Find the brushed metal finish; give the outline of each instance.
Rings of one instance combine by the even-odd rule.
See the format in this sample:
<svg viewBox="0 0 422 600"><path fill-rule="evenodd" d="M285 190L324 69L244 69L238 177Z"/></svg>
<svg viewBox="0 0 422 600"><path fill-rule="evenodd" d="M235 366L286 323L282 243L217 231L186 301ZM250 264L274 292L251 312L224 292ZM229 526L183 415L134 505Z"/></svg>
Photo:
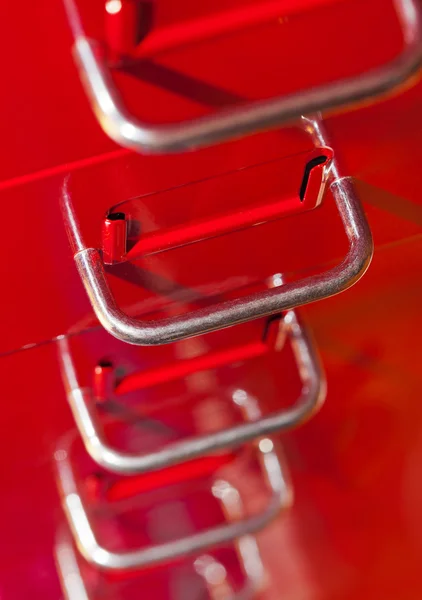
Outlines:
<svg viewBox="0 0 422 600"><path fill-rule="evenodd" d="M331 189L350 244L348 253L342 263L325 272L242 298L224 302L175 317L152 321L144 321L133 318L124 313L117 304L108 283L99 250L92 248L86 248L76 253L74 257L80 276L98 320L108 332L123 341L137 345L152 345L168 343L209 332L280 312L332 296L346 290L359 280L366 271L371 261L373 250L372 236L364 213L354 189L352 179L347 177L338 177L331 184ZM68 226L69 238L74 234Z"/></svg>
<svg viewBox="0 0 422 600"><path fill-rule="evenodd" d="M325 400L326 392L325 378L317 353L310 336L293 311L289 311L282 322L289 335L303 386L302 393L296 403L291 407L258 419L247 419L250 421L227 429L175 442L148 454L132 454L121 452L113 448L107 443L90 389L79 387L75 370L66 337L59 340L59 356L69 404L86 450L95 462L109 471L123 475L145 472L166 467L195 458L207 453L228 448L237 447L256 438L299 426L313 416ZM233 401L242 407L247 392L238 390L233 393Z"/></svg>
<svg viewBox="0 0 422 600"><path fill-rule="evenodd" d="M62 505L77 546L79 550L86 560L100 568L108 570L136 569L194 553L252 534L262 529L283 510L287 510L293 502L293 493L287 473L274 448L273 442L267 438L261 439L265 443L257 443L257 450L263 472L268 482L271 496L266 508L261 512L224 525L215 526L207 530L189 535L184 538L125 552L112 552L101 546L96 538L83 502L78 490L74 471L70 460L68 447L58 449L55 453L59 487L62 499ZM254 399L245 395L242 400L242 408L247 419L261 418L259 408ZM219 495L218 490L213 493L218 499Z"/></svg>
<svg viewBox="0 0 422 600"><path fill-rule="evenodd" d="M404 49L399 56L383 66L355 76L346 78L284 96L253 103L230 110L224 110L212 115L173 125L152 126L141 122L128 112L117 90L105 59L97 49L97 44L84 36L77 17L73 16L71 21L76 39L73 51L81 79L94 111L103 130L120 145L144 153L174 152L207 146L279 126L285 123L299 118L303 114L311 114L317 111L328 110L363 101L385 94L414 75L420 67L422 60L422 20L420 3L416 0L395 0L395 6L403 29Z"/></svg>

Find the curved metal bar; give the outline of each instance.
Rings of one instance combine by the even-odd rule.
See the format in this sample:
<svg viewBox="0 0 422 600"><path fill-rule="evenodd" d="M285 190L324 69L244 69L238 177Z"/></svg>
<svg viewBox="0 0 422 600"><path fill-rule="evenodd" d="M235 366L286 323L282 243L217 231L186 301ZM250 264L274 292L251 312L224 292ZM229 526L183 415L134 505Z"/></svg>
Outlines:
<svg viewBox="0 0 422 600"><path fill-rule="evenodd" d="M335 295L351 287L366 271L372 258L373 246L371 233L362 208L354 190L352 179L338 177L331 184L331 190L337 205L350 245L349 252L341 264L321 274L315 275L272 289L234 300L223 302L176 317L153 321L138 320L127 315L119 308L108 284L100 252L94 248L83 248L70 200L69 194L64 191L63 196L64 213L69 236L76 252L74 258L81 278L98 320L108 332L123 341L137 345L152 345L168 343L209 332L273 314ZM335 160L331 169L336 169Z"/></svg>
<svg viewBox="0 0 422 600"><path fill-rule="evenodd" d="M90 598L81 573L73 546L70 540L68 540L63 527L57 536L54 551L56 567L61 585L62 591L66 600L90 600Z"/></svg>
<svg viewBox="0 0 422 600"><path fill-rule="evenodd" d="M125 570L136 569L194 553L255 533L263 528L278 515L281 510L285 510L291 506L293 499L293 494L288 477L274 449L273 443L268 437L260 440L257 447L263 471L267 479L271 492L271 499L263 512L223 525L216 526L207 530L189 535L184 538L126 552L112 552L101 546L97 540L78 490L73 470L67 450L59 449L55 454L58 476L63 508L79 550L86 560L98 567L109 570ZM260 418L260 411L255 401L246 396L240 401L248 419Z"/></svg>
<svg viewBox="0 0 422 600"><path fill-rule="evenodd" d="M56 566L61 584L62 590L66 600L90 600L90 596L78 564L78 560L72 543L64 531L60 531L57 537L55 545L55 558ZM208 575L210 568L219 567L221 572L225 572L224 565L209 555L202 555L195 560L194 564L195 570L203 579L205 584L210 592L210 600L217 600L221 599L219 592L223 583L225 590L230 591L230 595L226 600L252 600L255 589L255 581L252 579L247 579L243 587L238 592L234 592L226 574L225 580L216 583L213 578ZM251 536L246 536L239 539L239 544L249 541L256 544L255 539ZM241 563L243 570L246 571L245 558L242 553L238 551L238 557ZM252 558L260 563L260 558L259 554L254 553Z"/></svg>
<svg viewBox="0 0 422 600"><path fill-rule="evenodd" d="M63 593L64 593L66 600L91 600L84 581L72 543L68 540L64 534L60 532L55 545L55 561ZM196 572L204 578L204 582L210 591L210 596L211 600L216 600L221 598L219 591L222 583L227 591L228 587L232 588L226 575L224 582L215 583L207 574L208 567L220 567L222 573L225 566L211 556L205 555L195 560L195 566L203 563L203 568L195 568ZM230 596L226 600L252 600L253 596L255 592L253 582L246 581L242 589L237 592L230 591ZM213 593L213 588L216 588L215 593Z"/></svg>
<svg viewBox="0 0 422 600"><path fill-rule="evenodd" d="M242 136L277 127L302 115L352 104L385 94L414 75L420 67L422 60L422 12L418 0L394 0L403 29L404 51L389 63L362 74L268 100L250 103L231 110L224 110L210 116L172 125L152 126L139 121L127 111L112 79L111 73L105 59L97 50L95 42L85 37L79 27L75 28L76 39L73 50L80 76L94 111L103 130L120 145L137 151L154 153L173 152L215 144Z"/></svg>
<svg viewBox="0 0 422 600"><path fill-rule="evenodd" d="M292 310L285 315L284 320L292 345L303 387L301 396L293 406L261 418L248 419L250 421L223 430L175 442L148 454L130 454L116 450L107 443L90 390L79 387L66 337L59 340L60 359L66 388L68 401L86 450L95 462L107 470L119 474L135 474L163 468L199 457L204 454L238 446L262 436L296 427L309 419L319 408L325 399L326 391L325 379L316 351L309 335ZM247 396L246 392L238 389L233 395L233 400L241 406Z"/></svg>

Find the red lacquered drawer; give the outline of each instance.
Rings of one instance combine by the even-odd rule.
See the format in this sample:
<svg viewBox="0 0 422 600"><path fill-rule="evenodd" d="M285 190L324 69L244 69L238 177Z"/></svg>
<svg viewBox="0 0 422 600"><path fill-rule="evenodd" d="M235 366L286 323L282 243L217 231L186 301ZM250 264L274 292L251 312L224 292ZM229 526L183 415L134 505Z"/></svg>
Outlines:
<svg viewBox="0 0 422 600"><path fill-rule="evenodd" d="M212 599L232 598L256 577L258 598L419 600L422 539L420 465L422 459L420 391L418 368L421 288L414 274L420 272L419 157L419 86L396 100L328 120L332 148L318 147L297 125L181 156L146 157L115 146L94 121L70 57L71 40L62 6L8 8L3 43L5 89L13 90L0 101L5 117L0 196L3 206L0 271L3 323L0 351L3 408L0 462L2 481L0 528L2 533L0 597L54 600L64 594L69 600L132 599L141 592L155 598ZM97 54L131 115L155 125L176 123L356 75L390 61L403 49L402 25L407 17L406 43L413 40L418 24L412 0L312 0L265 2L235 0L197 3L191 0L142 2L142 38L122 56L117 21L121 0L78 2L84 32L102 45ZM322 193L329 171L336 181L338 164L341 176L353 175L373 232L377 255L364 281L340 298L331 298L302 310L313 325L328 377L327 406L313 421L297 431L287 431L312 417L325 398L324 376L310 338L293 311L257 320L164 346L144 349L113 339L96 321L75 267L60 204L71 204L83 242L76 243L80 260L84 243L96 255L118 303L128 315L147 320L170 318L224 301L298 284L308 274L326 272L348 254L347 233L352 251L365 216L340 220L336 193ZM189 548L191 534L232 526L228 536ZM169 561L163 569L162 555L142 551L156 543ZM283 449L275 439L261 437L265 434L283 431ZM267 428L274 417L287 416L280 427ZM366 260L355 279L370 259L370 234L366 235ZM128 238L113 246L124 228ZM187 535L188 550L176 546ZM385 123L390 123L389 142L384 134ZM240 446L238 432L249 431ZM296 500L292 508L291 471ZM211 135L198 144L219 140ZM216 446L205 445L216 434Z"/></svg>
<svg viewBox="0 0 422 600"><path fill-rule="evenodd" d="M419 466L420 460L420 425L419 380L412 368L413 357L418 354L418 341L414 334L420 319L420 290L413 274L420 268L420 243L408 241L379 251L366 278L349 293L306 309L315 330L329 382L328 398L323 411L305 427L285 437L284 444L296 494L296 501L291 513L259 536L260 550L273 585L268 592L270 598L277 598L281 590L294 595L305 589L311 599L323 594L328 598L372 598L381 592L385 598L395 598L400 589L416 599L419 592L419 550L421 542ZM26 598L30 588L35 596L56 598L59 592L53 556L57 530L54 509L59 513L53 474L48 462L58 438L73 425L67 409L56 357L57 348L52 344L2 359L0 367L3 374L4 422L2 473L8 490L2 496L2 529L9 542L5 546L3 589L17 599ZM294 367L285 361L273 374L248 361L243 369L237 366L237 379L264 403L278 406L284 385L294 386ZM106 335L85 347L84 339L95 338L94 333L87 333L70 343L86 348L80 355L80 372L83 385L90 385L91 367L106 348ZM236 330L247 339L252 339L257 322ZM264 386L271 376L280 379L273 397ZM141 349L125 348L137 358L136 368L145 367ZM18 576L12 561L17 561L27 574L26 579ZM216 333L203 338L219 348ZM15 402L17 384L24 402ZM386 573L379 564L391 566ZM355 376L350 380L350 364ZM148 404L155 402L151 394Z"/></svg>
<svg viewBox="0 0 422 600"><path fill-rule="evenodd" d="M148 158L132 155L102 164L72 171L69 178L59 176L2 190L3 206L13 208L14 221L20 223L19 236L13 227L5 229L2 241L13 260L2 261L1 268L3 313L8 315L0 346L2 353L41 342L70 331L76 332L96 324L74 265L59 205L64 188L68 190L86 243L100 249L102 224L108 211L123 203L132 211L133 225L139 223L140 231L133 227L133 241L141 239L143 231L160 232L218 214L222 209L237 212L244 206L263 206L273 194L282 201L286 192L299 189L303 177L298 175L297 188L291 175L286 179L283 173L283 157L289 156L286 149L295 150L292 160L303 166L303 153L312 151L308 138L297 130L291 129L244 140L220 149L209 149L192 155ZM164 306L178 310L225 295L236 297L252 286L263 286L270 275L282 271L294 280L304 271L322 270L327 263L340 260L346 252L346 242L341 223L331 197L328 193L318 209L295 215L289 215L268 224L246 229L110 267L108 277L119 303L131 314L149 314ZM381 202L373 207L374 189L357 184L358 192L365 204L376 246L407 238L420 231L418 226L406 220L399 221L381 208L383 193L377 192ZM44 204L34 202L33 198L42 198L50 204L48 210L43 209ZM261 186L257 174L268 172L265 184ZM197 182L186 185L195 171ZM229 198L224 196L226 183L229 189ZM154 193L158 186L167 191ZM35 269L33 265L42 265L42 270Z"/></svg>
<svg viewBox="0 0 422 600"><path fill-rule="evenodd" d="M379 0L368 2L280 2L250 3L240 6L232 1L223 7L195 9L188 2L176 17L168 4L144 5L111 3L104 8L101 2L89 4L68 0L67 6L75 40L75 59L92 105L104 130L120 144L142 152L163 152L203 146L273 127L300 115L366 98L373 92L380 92L399 83L400 78L381 75L382 85L367 81L358 94L346 79L355 76L354 84L359 88L361 74L371 73L374 68L391 63L399 55L403 45L409 46L417 60L417 35L413 20L403 7ZM307 104L298 93L291 105L280 110L279 121L274 107L269 109L273 116L268 118L258 115L249 122L249 116L233 117L231 124L223 124L215 113L227 106L244 108L259 99L282 98L292 93L314 88L317 98ZM188 134L189 124L184 120L212 113L213 119L208 125L201 121ZM344 78L344 84L318 96L319 87ZM152 124L183 121L176 129L150 129ZM383 19L384 28L376 45L371 43L373 31L379 31L380 14ZM414 68L406 69L404 59L403 68L408 78ZM140 20L142 29L136 28ZM303 108L295 110L293 104ZM345 92L343 101L338 99Z"/></svg>
<svg viewBox="0 0 422 600"><path fill-rule="evenodd" d="M302 18L296 5L279 3L281 12L288 11L286 20L273 15L278 3L270 4L270 21L265 27L258 17L258 26L232 37L228 32L215 43L207 43L208 20L216 19L217 30L226 13L245 12L248 24L253 25L255 11L261 12L259 3L240 4L234 1L215 6L188 2L175 11L171 3L161 2L154 4L151 14L152 31L145 40L150 53L159 52L158 61L148 59L140 64L140 72L116 73L130 107L137 111L142 100L141 115L154 121L184 118L226 105L253 98L258 90L262 97L287 90L286 85L312 85L312 76L318 81L358 71L389 59L400 46L400 35L391 5L375 1L365 4L365 21L360 20L361 11L351 3L311 2L309 18ZM25 7L25 19L19 4L3 7L2 54L14 58L5 62L2 78L7 93L1 98L3 121L2 134L8 145L1 162L0 180L9 185L50 176L51 172L65 173L69 169L103 159L103 154L122 153L101 132L92 115L77 76L71 53L72 40L64 6L45 2L41 9L32 14L33 6ZM88 33L101 41L104 37L104 2L78 2ZM381 10L383 18L383 35L364 52L362 45L366 39L370 43L372 31L377 28ZM194 38L186 48L177 49L179 39L186 41L185 30L202 34L206 41ZM170 44L170 58L161 54ZM347 23L347 27L338 27L338 21ZM299 9L305 11L310 8L304 3ZM353 43L357 43L360 51L355 53ZM350 33L352 42L346 40L344 35ZM308 52L311 45L319 51ZM321 24L326 32L321 36ZM171 51L176 41L176 52Z"/></svg>
<svg viewBox="0 0 422 600"><path fill-rule="evenodd" d="M345 164L358 178L370 186L365 194L372 204L395 216L398 221L402 219L414 223L420 227L420 206L422 202L419 187L419 168L421 152L418 140L422 132L422 119L419 112L422 93L422 86L420 82L414 87L398 97L375 107L369 107L360 111L332 119L333 142L341 148Z"/></svg>
<svg viewBox="0 0 422 600"><path fill-rule="evenodd" d="M128 154L96 164L70 169L64 174L53 175L36 181L0 185L0 194L4 207L13 210L13 222L19 224L17 236L15 227L5 227L1 244L6 255L14 259L2 261L0 277L2 282L4 309L8 316L0 345L0 352L6 352L44 341L71 330L78 331L93 323L88 304L73 263L60 208L60 201L65 185L76 192L72 195L86 239L95 245L100 245L102 221L108 210L114 205L140 195L147 195L159 189L168 189L185 184L193 178L200 179L212 177L263 161L269 161L312 148L308 139L296 130L292 129L240 141L221 149L215 148L194 154L175 157L144 157Z"/></svg>

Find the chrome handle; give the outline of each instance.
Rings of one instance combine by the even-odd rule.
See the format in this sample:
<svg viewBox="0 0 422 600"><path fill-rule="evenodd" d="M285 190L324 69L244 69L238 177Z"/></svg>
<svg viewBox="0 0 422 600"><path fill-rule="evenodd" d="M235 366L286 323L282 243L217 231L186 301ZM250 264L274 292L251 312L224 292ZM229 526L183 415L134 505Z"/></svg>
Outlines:
<svg viewBox="0 0 422 600"><path fill-rule="evenodd" d="M281 510L285 510L291 506L293 495L288 476L275 451L273 442L267 438L261 438L257 445L259 459L271 491L271 499L263 512L192 534L180 539L126 552L113 552L100 545L93 530L83 502L78 490L72 464L70 460L68 448L60 448L55 454L59 485L63 508L79 550L86 560L98 567L109 570L136 569L194 553L255 533L263 528L278 515ZM246 396L241 399L242 407L248 420L260 418L259 408L252 398ZM214 493L217 497L224 498L221 494L221 484L215 484Z"/></svg>
<svg viewBox="0 0 422 600"><path fill-rule="evenodd" d="M119 144L139 152L173 152L215 144L242 136L277 127L286 122L299 118L303 114L311 114L316 111L333 109L382 95L409 79L419 68L422 61L422 18L418 0L395 0L398 16L402 24L405 46L400 55L388 63L362 74L268 100L251 103L232 110L224 110L210 116L172 125L152 126L139 121L127 111L115 86L105 59L97 50L95 42L85 37L72 0L65 0L76 39L73 50L80 76L97 118L104 131Z"/></svg>
<svg viewBox="0 0 422 600"><path fill-rule="evenodd" d="M80 388L66 338L59 339L59 355L69 404L86 450L95 462L107 470L119 474L134 474L167 467L185 461L194 459L204 454L228 448L236 447L259 437L298 426L310 418L322 404L325 398L326 390L325 380L316 350L309 335L301 324L293 311L289 311L281 322L286 328L292 345L303 387L301 396L293 406L261 418L248 418L249 422L234 426L227 429L172 443L163 448L148 454L137 455L120 452L107 444L99 419L91 392L85 388ZM238 390L233 395L233 400L242 407L247 396L245 392Z"/></svg>
<svg viewBox="0 0 422 600"><path fill-rule="evenodd" d="M79 230L68 190L64 188L62 197L65 222L75 254L74 259L82 281L98 320L108 332L120 340L137 345L152 345L168 343L235 325L247 321L277 313L332 296L346 290L358 281L366 271L372 258L373 246L371 234L364 212L356 195L351 178L336 177L330 186L350 244L348 253L342 263L321 274L310 276L292 283L234 300L223 302L176 317L152 321L137 320L124 313L118 306L107 281L103 263L100 253L97 249L85 247ZM336 173L335 161L331 166L332 172Z"/></svg>
<svg viewBox="0 0 422 600"><path fill-rule="evenodd" d="M85 247L66 182L62 194L62 208L66 228L74 253L74 259L82 281L98 320L108 332L123 341L137 345L152 345L168 343L209 332L280 312L332 296L346 290L359 280L366 271L371 261L373 250L372 236L363 210L355 193L352 179L340 176L335 158L330 167L332 182L330 187L349 242L349 250L344 260L337 266L321 274L310 276L295 282L234 300L223 302L176 317L152 321L141 321L127 315L118 307L108 283L100 253L97 249ZM316 120L303 118L303 126L318 145L327 147L326 136L321 124Z"/></svg>
<svg viewBox="0 0 422 600"><path fill-rule="evenodd" d="M220 572L225 573L224 566L209 554L197 557L194 562L195 571L203 578L204 582L210 593L210 600L252 600L256 588L260 585L263 574L263 566L255 538L248 535L238 539L237 554L242 570L246 576L245 584L239 592L234 592L227 574L223 579L216 582L214 578L209 576L210 571L209 567L223 567ZM62 589L66 600L91 600L81 572L73 545L63 527L59 532L55 545L55 561ZM236 495L238 490L228 485L227 492ZM221 596L221 587L224 587L225 595ZM257 580L256 576L257 572L261 574Z"/></svg>
<svg viewBox="0 0 422 600"><path fill-rule="evenodd" d="M90 600L90 596L85 584L72 543L67 538L64 532L60 532L57 538L55 546L55 561L63 593L64 593L66 600ZM234 592L226 574L223 581L219 579L217 583L214 578L209 576L209 571L208 567L220 567L219 572L220 570L223 574L225 570L223 565L213 557L209 555L205 555L197 558L194 563L196 572L201 575L207 588L210 592L210 600L252 600L255 593L254 582L247 579L242 589L238 593ZM252 541L253 545L257 544L252 536L244 536L238 542ZM221 596L221 587L231 595ZM242 556L239 556L244 571L245 569L245 561ZM259 555L254 554L251 558L260 562Z"/></svg>

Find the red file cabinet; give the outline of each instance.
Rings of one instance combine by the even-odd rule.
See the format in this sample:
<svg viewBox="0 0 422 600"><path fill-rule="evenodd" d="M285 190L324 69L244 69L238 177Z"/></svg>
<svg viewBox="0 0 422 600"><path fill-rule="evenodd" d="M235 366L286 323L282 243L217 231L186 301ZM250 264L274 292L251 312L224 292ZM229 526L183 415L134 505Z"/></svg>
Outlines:
<svg viewBox="0 0 422 600"><path fill-rule="evenodd" d="M0 194L3 202L2 321L0 352L3 393L0 596L7 598L132 599L143 593L156 598L200 598L419 599L422 544L420 465L421 451L418 352L421 259L419 177L421 24L419 1L355 1L193 2L79 1L10 4L2 8L3 83ZM305 278L327 273L348 254L348 239L362 239L347 211L340 219L332 179L350 176L373 236L375 254L368 272L350 291L315 302L299 301L235 317L235 326L201 325L154 341L154 347L128 344L116 327L111 337L90 286L82 282L73 256L88 248L97 253L111 294L129 321L185 320L195 310L202 319L217 307L298 287ZM197 435L217 436L226 428L235 428L231 441L183 458L180 447ZM199 533L208 534L187 552L176 544ZM364 272L371 254L369 242L350 284ZM310 135L309 121L297 119L304 107L323 133ZM104 445L98 451L96 431L83 430L87 423L99 427ZM141 552L166 543L165 557ZM148 452L154 454L152 468L136 458ZM267 424L258 437L254 428L259 417ZM251 426L254 432L241 444L235 441ZM114 451L133 458L116 463ZM81 422L85 405L94 420ZM80 527L81 505L89 525ZM275 414L281 416L276 428L268 425Z"/></svg>

